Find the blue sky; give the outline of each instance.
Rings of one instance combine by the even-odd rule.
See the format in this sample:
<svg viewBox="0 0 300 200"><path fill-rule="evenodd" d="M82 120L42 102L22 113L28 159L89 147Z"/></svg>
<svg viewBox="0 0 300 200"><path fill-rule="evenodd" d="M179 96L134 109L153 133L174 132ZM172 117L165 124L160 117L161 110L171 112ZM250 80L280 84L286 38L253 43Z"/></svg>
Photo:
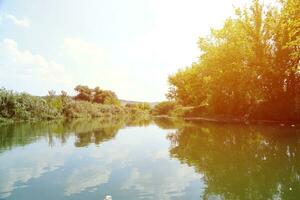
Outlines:
<svg viewBox="0 0 300 200"><path fill-rule="evenodd" d="M163 101L168 88L167 76L197 60L199 53L196 42L198 37L207 35L211 27L219 27L225 18L232 15L234 6L240 6L245 4L246 0L144 0L89 0L85 1L73 0L0 0L0 87L20 91L24 91L37 95L46 95L48 90L53 89L59 92L63 89L70 94L74 94L73 89L78 83L92 87L99 86L104 89L114 90L121 99L144 101Z"/></svg>

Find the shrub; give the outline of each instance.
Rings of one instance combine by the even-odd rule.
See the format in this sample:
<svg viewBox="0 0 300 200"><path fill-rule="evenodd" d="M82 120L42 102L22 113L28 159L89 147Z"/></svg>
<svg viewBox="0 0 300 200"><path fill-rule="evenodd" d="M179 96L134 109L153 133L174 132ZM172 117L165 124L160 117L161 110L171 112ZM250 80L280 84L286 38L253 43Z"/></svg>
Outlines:
<svg viewBox="0 0 300 200"><path fill-rule="evenodd" d="M171 113L175 108L176 107L176 103L172 101L163 101L165 102L161 102L154 106L153 111L152 109L152 114L155 115L170 115Z"/></svg>
<svg viewBox="0 0 300 200"><path fill-rule="evenodd" d="M149 115L150 113L151 108L149 104L147 103L140 103L134 104L128 103L124 106L126 113L127 113L131 115L139 115L137 116L145 115Z"/></svg>
<svg viewBox="0 0 300 200"><path fill-rule="evenodd" d="M180 105L177 105L170 113L171 116L174 117L186 117L188 114L190 110L189 107L184 107Z"/></svg>
<svg viewBox="0 0 300 200"><path fill-rule="evenodd" d="M60 116L59 110L54 107L50 104L49 105L44 98L40 97L32 96L28 94L24 93L18 93L2 88L0 91L0 118L12 119L21 121L25 120L52 119Z"/></svg>
<svg viewBox="0 0 300 200"><path fill-rule="evenodd" d="M34 120L41 120L59 118L63 117L68 118L79 118L86 117L84 118L103 117L113 117L125 114L124 108L117 105L113 105L99 104L86 101L77 101L70 97L64 92L59 96L55 96L55 93L51 91L48 96L44 97L40 97L34 96L24 93L18 93L4 89L0 89L0 122L5 122L9 120L15 121Z"/></svg>
<svg viewBox="0 0 300 200"><path fill-rule="evenodd" d="M65 117L70 118L91 117L112 117L116 115L122 115L126 112L121 107L113 105L109 105L93 103L85 101L76 101L72 99L69 98L64 107L62 112Z"/></svg>

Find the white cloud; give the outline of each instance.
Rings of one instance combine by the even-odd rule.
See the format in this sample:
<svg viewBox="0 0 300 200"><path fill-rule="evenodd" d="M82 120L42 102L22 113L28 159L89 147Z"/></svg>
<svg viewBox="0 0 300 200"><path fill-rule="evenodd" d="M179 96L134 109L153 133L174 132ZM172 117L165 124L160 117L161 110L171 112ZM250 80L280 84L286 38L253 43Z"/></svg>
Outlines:
<svg viewBox="0 0 300 200"><path fill-rule="evenodd" d="M67 149L62 146L57 147L52 149L47 147L47 142L43 143L45 148L40 148L39 144L34 143L26 146L21 149L21 150L17 148L11 151L7 151L1 155L1 160L5 162L5 167L0 167L1 180L0 183L0 199L3 198L9 197L13 191L17 188L23 187L29 181L35 178L38 178L44 174L55 170L64 165L64 161L66 157L72 153L72 149ZM36 150L38 148L33 157L32 155L32 151Z"/></svg>
<svg viewBox="0 0 300 200"><path fill-rule="evenodd" d="M128 165L130 161L128 145L127 147L124 143L118 143L114 141L109 141L111 142L106 142L101 144L101 148L89 147L89 152L85 155L86 159L87 157L95 162L94 164L87 164L80 168L77 168L71 172L67 179L66 186L64 192L65 195L69 196L80 193L84 191L90 190L91 191L95 190L106 183L110 181L110 177L112 173L115 164L117 164L119 168L123 168ZM121 151L118 150L125 149Z"/></svg>
<svg viewBox="0 0 300 200"><path fill-rule="evenodd" d="M109 58L108 57L107 50L103 49L92 43L84 41L78 38L65 38L64 41L63 50L66 54L68 56L78 62L84 63L85 64L89 64L90 66L99 65L106 63Z"/></svg>
<svg viewBox="0 0 300 200"><path fill-rule="evenodd" d="M67 186L65 190L65 195L69 196L75 194L82 192L89 188L98 187L103 184L107 183L110 177L111 172L112 171L100 166L88 166L90 167L85 166L84 168L74 170L71 175L68 179L67 182Z"/></svg>
<svg viewBox="0 0 300 200"><path fill-rule="evenodd" d="M55 86L60 89L67 88L72 85L72 79L67 73L63 64L59 64L52 60L49 60L38 54L35 54L28 50L20 50L16 41L5 38L2 43L3 59L5 59L5 66L0 66L2 68L2 72L0 76L4 85L6 80L9 76L11 80L15 80L14 79L18 81L17 85L28 84L34 88L38 86L43 87L45 92L53 87L55 90Z"/></svg>
<svg viewBox="0 0 300 200"><path fill-rule="evenodd" d="M184 196L187 188L193 181L196 181L202 178L202 175L196 174L192 168L185 165L176 165L174 161L162 163L165 165L163 168L168 170L162 170L162 167L159 165L151 166L151 171L141 171L137 168L132 168L128 179L122 185L121 189L126 190L130 190L134 189L139 191L140 198L143 198L151 196L153 199L168 200L172 199L170 195L178 197Z"/></svg>
<svg viewBox="0 0 300 200"><path fill-rule="evenodd" d="M202 179L203 175L196 173L194 169L174 159L171 160L168 155L168 142L165 138L165 131L152 131L157 128L154 126L152 127L142 128L144 134L140 134L141 128L128 128L120 130L115 139L107 142L101 143L100 148L95 146L89 146L89 150L83 156L91 160L83 166L75 169L67 177L66 186L64 192L65 195L69 196L87 191L101 190L102 185L114 183L115 180L111 180L111 176L115 173L115 170L126 169L127 178L121 182L120 188L114 188L123 192L131 191L136 191L136 198L148 198L164 200L170 200L172 196L180 197L186 194L186 189L197 180L199 184L204 184ZM107 192L113 196L110 189ZM204 191L200 188L200 193ZM141 153L140 149L144 149Z"/></svg>
<svg viewBox="0 0 300 200"><path fill-rule="evenodd" d="M11 14L6 14L5 17L7 19L14 23L16 25L24 28L28 28L29 27L31 23L29 19L26 17L18 18L15 16Z"/></svg>

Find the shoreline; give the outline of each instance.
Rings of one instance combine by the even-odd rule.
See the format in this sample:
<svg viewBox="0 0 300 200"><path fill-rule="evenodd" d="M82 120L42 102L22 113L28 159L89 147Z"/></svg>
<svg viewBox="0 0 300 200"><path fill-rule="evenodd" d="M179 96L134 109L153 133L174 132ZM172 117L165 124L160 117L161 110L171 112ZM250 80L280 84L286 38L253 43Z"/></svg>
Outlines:
<svg viewBox="0 0 300 200"><path fill-rule="evenodd" d="M300 126L300 121L294 121L272 120L246 120L241 118L219 117L177 117L166 115L150 115L152 119L156 118L175 119L187 121L203 122L224 123L240 124L249 125L259 124L264 125L272 125L289 126L293 127L298 126ZM45 120L41 119L27 120L21 120L7 119L3 121L0 121L0 125L4 125L17 123L30 122L37 123L35 122L46 121L66 120L79 119L93 119L97 118L102 119L108 119L120 118L118 117L124 118L133 116L136 117L140 115L133 115L129 114L121 115L123 114L119 115L105 116L97 117L93 117L89 116L72 118L65 117L61 117L50 119Z"/></svg>
<svg viewBox="0 0 300 200"><path fill-rule="evenodd" d="M152 115L146 113L142 114L136 114L124 113L122 114L116 114L109 116L95 116L97 117L89 116L70 117L62 116L58 117L49 119L38 119L18 120L10 118L11 119L6 118L2 118L2 122L0 119L0 126L5 125L15 124L20 123L31 123L46 122L50 122L64 120L64 121L80 119L90 120L93 119L99 119L103 120L103 119L107 120L124 119L130 119L138 117L139 118L143 119L147 118L151 118L154 116L150 116Z"/></svg>
<svg viewBox="0 0 300 200"><path fill-rule="evenodd" d="M153 116L153 118L161 118L174 119L178 119L190 121L202 121L206 122L223 123L229 123L242 124L249 125L256 124L273 125L288 126L292 126L292 127L300 125L300 121L293 121L273 120L247 120L240 118L227 118L223 117L223 118L218 117L212 118L214 117L174 117L167 115L156 115L158 116Z"/></svg>

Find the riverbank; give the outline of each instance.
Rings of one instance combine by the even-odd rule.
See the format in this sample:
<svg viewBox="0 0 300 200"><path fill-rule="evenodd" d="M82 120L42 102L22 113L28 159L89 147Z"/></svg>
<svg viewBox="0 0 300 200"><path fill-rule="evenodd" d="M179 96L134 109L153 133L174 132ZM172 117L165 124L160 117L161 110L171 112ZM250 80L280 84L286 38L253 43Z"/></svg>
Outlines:
<svg viewBox="0 0 300 200"><path fill-rule="evenodd" d="M243 124L263 124L268 125L268 124L272 125L276 125L277 124L281 126L292 126L292 127L296 126L300 126L300 121L289 121L269 120L247 120L240 118L228 118L214 117L216 118L210 117L177 117L165 115L155 115L157 116L153 116L153 118L161 119L165 118L166 119L175 120L194 121L214 122L215 123L224 123Z"/></svg>
<svg viewBox="0 0 300 200"><path fill-rule="evenodd" d="M36 121L60 119L87 118L116 118L121 117L134 118L137 116L145 118L150 116L150 106L145 103L122 105L116 97L110 93L106 94L102 94L95 97L83 98L85 97L82 91L76 97L68 96L64 91L59 95L55 95L53 92L46 96L41 97L39 96L35 96L25 93L19 93L4 89L0 89L0 123L8 123L28 121ZM100 93L98 88L96 92ZM90 96L94 93L90 93Z"/></svg>
<svg viewBox="0 0 300 200"><path fill-rule="evenodd" d="M155 117L164 117L181 119L186 120L211 121L210 122L228 123L259 124L261 123L266 124L283 124L281 125L287 124L291 125L296 124L300 124L300 116L295 113L290 115L282 115L274 110L269 111L265 111L267 107L263 107L258 109L254 109L239 115L220 114L214 113L209 105L197 106L183 106L174 101L166 101L158 104L153 108L152 113Z"/></svg>

